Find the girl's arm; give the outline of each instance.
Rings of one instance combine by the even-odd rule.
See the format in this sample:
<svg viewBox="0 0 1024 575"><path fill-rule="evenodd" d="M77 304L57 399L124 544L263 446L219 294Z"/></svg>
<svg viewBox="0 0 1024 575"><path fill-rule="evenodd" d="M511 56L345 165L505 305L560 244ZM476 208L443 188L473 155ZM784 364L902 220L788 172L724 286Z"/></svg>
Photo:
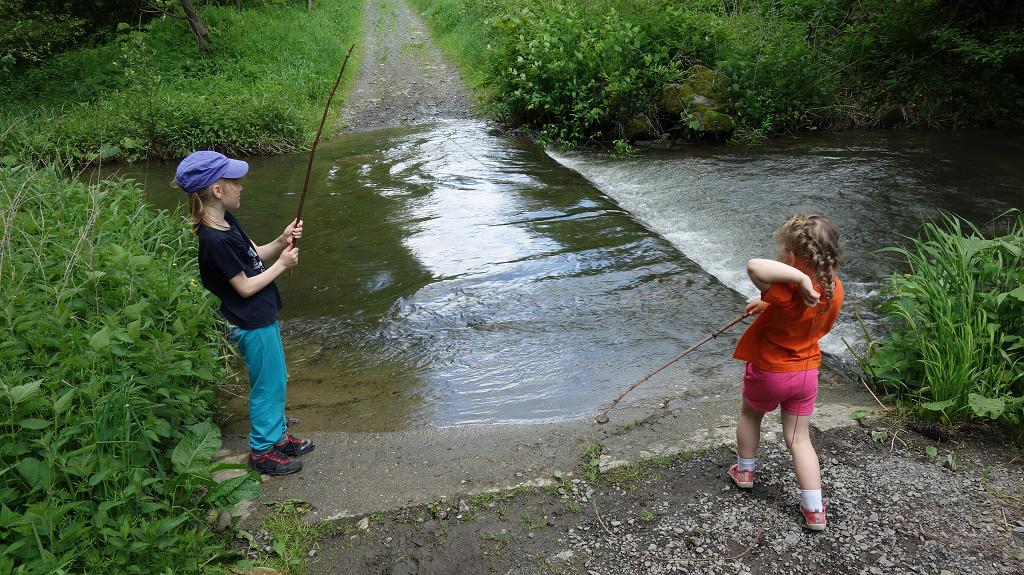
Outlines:
<svg viewBox="0 0 1024 575"><path fill-rule="evenodd" d="M254 246L261 261L265 263L277 259L288 245L292 244L292 237L296 240L302 238L302 230L303 222L301 220L290 222L281 235L271 242L260 246Z"/></svg>
<svg viewBox="0 0 1024 575"><path fill-rule="evenodd" d="M298 262L298 248L293 247L288 249L284 249L275 263L258 275L251 277L246 276L244 272L240 272L228 281L232 286L243 298L247 298L257 293L272 282L285 271L296 266Z"/></svg>
<svg viewBox="0 0 1024 575"><path fill-rule="evenodd" d="M795 284L799 287L805 306L812 307L817 305L820 297L814 287L812 278L795 267L774 260L764 259L750 259L747 265L748 276L763 294L775 283Z"/></svg>

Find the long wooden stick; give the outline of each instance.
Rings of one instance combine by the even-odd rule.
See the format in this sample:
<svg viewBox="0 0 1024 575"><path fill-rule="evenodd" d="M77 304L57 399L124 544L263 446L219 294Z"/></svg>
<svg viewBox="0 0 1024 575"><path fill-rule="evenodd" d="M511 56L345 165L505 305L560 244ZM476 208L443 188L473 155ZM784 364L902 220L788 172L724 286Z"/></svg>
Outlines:
<svg viewBox="0 0 1024 575"><path fill-rule="evenodd" d="M301 221L301 214L307 192L315 152L334 96L343 76L345 68L355 45L354 43L348 50L342 64L336 81L327 100L319 127L311 147L309 158L295 220L296 223ZM292 239L293 246L297 246L297 240Z"/></svg>
<svg viewBox="0 0 1024 575"><path fill-rule="evenodd" d="M609 420L608 413L629 393L644 382L712 339L717 337L736 324L747 318L749 315L743 314L696 344L645 376L633 384L617 397L613 401L609 407L601 414L595 418L595 422L601 424L605 423Z"/></svg>

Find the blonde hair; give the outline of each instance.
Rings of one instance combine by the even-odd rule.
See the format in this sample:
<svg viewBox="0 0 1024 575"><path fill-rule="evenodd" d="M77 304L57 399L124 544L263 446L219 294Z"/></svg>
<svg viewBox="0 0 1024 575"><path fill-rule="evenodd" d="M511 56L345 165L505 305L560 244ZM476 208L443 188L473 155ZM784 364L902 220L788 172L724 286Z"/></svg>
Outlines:
<svg viewBox="0 0 1024 575"><path fill-rule="evenodd" d="M216 225L206 214L203 200L207 197L208 188L188 194L189 202L189 218L191 229L197 235L202 225L206 225L210 227L216 227ZM172 187L182 189L176 180L171 180Z"/></svg>
<svg viewBox="0 0 1024 575"><path fill-rule="evenodd" d="M777 240L781 250L792 253L797 257L803 259L813 267L816 280L828 305L834 296L834 271L842 265L842 251L838 232L833 224L825 215L818 213L798 213L787 220L778 231Z"/></svg>

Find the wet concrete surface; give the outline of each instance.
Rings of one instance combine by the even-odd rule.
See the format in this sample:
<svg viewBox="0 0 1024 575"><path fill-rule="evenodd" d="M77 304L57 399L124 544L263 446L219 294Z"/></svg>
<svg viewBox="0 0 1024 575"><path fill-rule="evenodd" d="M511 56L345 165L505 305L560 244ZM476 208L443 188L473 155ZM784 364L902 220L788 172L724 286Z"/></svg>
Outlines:
<svg viewBox="0 0 1024 575"><path fill-rule="evenodd" d="M556 470L569 473L579 464L583 447L600 442L604 447L600 465L605 471L623 463L732 443L739 400L738 386L716 398L702 398L689 403L680 398L651 413L624 408L612 412L610 421L600 426L589 420L553 424L468 426L420 429L383 433L320 432L304 435L299 424L291 432L316 441L317 450L302 457L305 469L291 476L265 478L262 495L251 509L260 509L263 501L299 499L311 504L308 521L337 520L369 513L423 504L458 493L478 493L527 485L545 485ZM878 407L867 393L834 377L824 377L812 425L822 430L855 425L850 415L854 410ZM240 455L246 449L245 437L224 437L224 447ZM782 436L776 419L769 415L762 430L768 440ZM258 512L244 521L252 524L260 519Z"/></svg>

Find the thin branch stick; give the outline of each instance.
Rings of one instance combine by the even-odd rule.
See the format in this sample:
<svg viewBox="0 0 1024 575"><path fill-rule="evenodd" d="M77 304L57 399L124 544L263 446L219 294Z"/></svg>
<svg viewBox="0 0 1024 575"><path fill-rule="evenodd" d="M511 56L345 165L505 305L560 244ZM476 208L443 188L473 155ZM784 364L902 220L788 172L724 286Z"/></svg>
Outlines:
<svg viewBox="0 0 1024 575"><path fill-rule="evenodd" d="M614 537L614 535L608 528L604 523L599 513L595 497L591 497L591 501L594 509L596 518L601 526L610 536Z"/></svg>
<svg viewBox="0 0 1024 575"><path fill-rule="evenodd" d="M331 102L342 79L346 65L355 46L353 43L348 50L342 64L337 78L325 106L321 121L311 148L299 203L295 219L296 223L300 221L305 198L308 190L308 185L315 152L329 111ZM297 240L292 239L292 245L297 247Z"/></svg>
<svg viewBox="0 0 1024 575"><path fill-rule="evenodd" d="M596 423L602 424L608 422L608 413L629 393L644 382L712 339L716 338L724 332L736 324L747 318L748 314L743 314L685 351L640 379L615 398L609 407L601 414L594 419Z"/></svg>

